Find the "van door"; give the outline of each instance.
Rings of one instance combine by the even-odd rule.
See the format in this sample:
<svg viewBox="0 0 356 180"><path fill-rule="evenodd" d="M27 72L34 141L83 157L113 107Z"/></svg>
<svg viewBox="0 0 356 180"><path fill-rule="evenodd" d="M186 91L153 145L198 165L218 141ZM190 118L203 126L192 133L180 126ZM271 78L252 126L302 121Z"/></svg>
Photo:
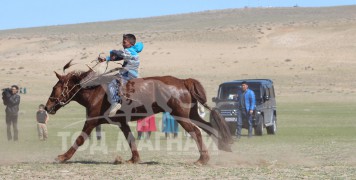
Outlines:
<svg viewBox="0 0 356 180"><path fill-rule="evenodd" d="M271 102L271 94L270 87L266 86L268 85L263 85L264 89L263 87L265 93L264 100L265 100L264 103L264 116L265 126L269 126L273 124L273 109L272 105L273 106Z"/></svg>

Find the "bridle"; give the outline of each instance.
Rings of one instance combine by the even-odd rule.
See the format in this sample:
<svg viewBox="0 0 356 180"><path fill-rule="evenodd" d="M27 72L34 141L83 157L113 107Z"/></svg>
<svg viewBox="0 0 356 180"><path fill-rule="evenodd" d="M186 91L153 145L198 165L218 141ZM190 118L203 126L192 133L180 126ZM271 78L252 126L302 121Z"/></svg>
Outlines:
<svg viewBox="0 0 356 180"><path fill-rule="evenodd" d="M96 79L100 76L102 76L106 74L108 74L117 70L122 69L122 67L118 67L120 68L115 68L98 76L92 76L81 82L73 85L72 88L69 89L68 85L69 81L65 82L63 86L63 90L60 95L59 97L49 97L50 100L55 101L56 104L48 111L51 112L52 112L56 106L64 107L66 105L71 101L72 101L79 91L83 89L84 87L83 85L90 82L95 80ZM70 96L70 93L72 93L72 90L73 92L78 85L80 87ZM69 95L70 97L68 98ZM65 100L66 99L68 100Z"/></svg>
<svg viewBox="0 0 356 180"><path fill-rule="evenodd" d="M79 91L83 89L83 84L87 83L93 80L94 78L91 77L86 80L86 81L75 84L73 86L70 90L68 86L69 81L68 83L69 79L63 86L63 90L59 97L49 97L49 99L55 101L56 104L53 106L49 112L52 112L54 108L55 107L59 105L61 107L63 107L69 103L76 95ZM73 90L74 91L77 86L79 86L79 89L74 92L73 95L70 96L70 94ZM69 95L70 97L68 98ZM68 100L65 100L66 99Z"/></svg>
<svg viewBox="0 0 356 180"><path fill-rule="evenodd" d="M50 97L48 98L56 102L55 106L60 105L60 106L64 106L68 104L82 88L81 86L70 98L67 99L69 100L63 101L63 99L64 99L74 90L76 86L80 86L81 85L80 83L76 84L69 90L69 88L67 84L68 84L68 82L64 84L64 89L59 97L55 98L56 97ZM64 98L61 98L62 97Z"/></svg>

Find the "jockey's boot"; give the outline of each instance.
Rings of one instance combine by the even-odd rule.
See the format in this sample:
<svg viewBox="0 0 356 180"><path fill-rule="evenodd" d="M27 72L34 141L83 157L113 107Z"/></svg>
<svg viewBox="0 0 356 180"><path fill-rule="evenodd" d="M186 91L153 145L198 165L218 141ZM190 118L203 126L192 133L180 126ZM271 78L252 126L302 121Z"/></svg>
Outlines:
<svg viewBox="0 0 356 180"><path fill-rule="evenodd" d="M111 104L109 115L109 117L114 117L115 116L117 111L121 108L121 104L119 103L115 103Z"/></svg>

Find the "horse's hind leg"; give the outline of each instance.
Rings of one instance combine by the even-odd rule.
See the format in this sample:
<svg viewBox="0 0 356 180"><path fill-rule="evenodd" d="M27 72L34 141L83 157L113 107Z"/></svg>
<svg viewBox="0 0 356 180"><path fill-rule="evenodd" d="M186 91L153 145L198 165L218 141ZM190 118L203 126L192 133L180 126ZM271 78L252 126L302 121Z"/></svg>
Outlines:
<svg viewBox="0 0 356 180"><path fill-rule="evenodd" d="M74 143L67 152L61 155L57 155L59 156L55 159L58 161L62 163L68 160L73 156L76 151L85 141L89 136L91 132L98 124L94 123L88 123L88 121L86 121L82 130L81 135L77 137L76 141Z"/></svg>
<svg viewBox="0 0 356 180"><path fill-rule="evenodd" d="M194 163L196 164L203 165L207 164L210 158L209 155L208 151L204 143L203 142L201 133L199 129L191 122L189 118L177 117L176 115L175 117L178 122L191 136L195 141L196 142L200 153L200 158Z"/></svg>
<svg viewBox="0 0 356 180"><path fill-rule="evenodd" d="M217 132L214 132L214 130L212 124L206 121L199 115L198 110L198 105L196 104L191 108L190 112L189 117L192 122L207 133L209 135L213 135L217 137Z"/></svg>
<svg viewBox="0 0 356 180"><path fill-rule="evenodd" d="M135 143L135 137L132 135L131 130L127 123L125 121L123 124L122 122L120 128L124 134L127 141L130 147L132 154L132 155L131 159L126 162L130 163L139 163L140 161L139 153L138 153L136 144ZM117 160L115 160L115 163L117 163Z"/></svg>
<svg viewBox="0 0 356 180"><path fill-rule="evenodd" d="M214 129L214 128L211 123L206 121L199 115L198 110L198 105L196 104L191 108L189 117L193 123L203 130L210 136L211 136L217 140L218 138L218 131Z"/></svg>

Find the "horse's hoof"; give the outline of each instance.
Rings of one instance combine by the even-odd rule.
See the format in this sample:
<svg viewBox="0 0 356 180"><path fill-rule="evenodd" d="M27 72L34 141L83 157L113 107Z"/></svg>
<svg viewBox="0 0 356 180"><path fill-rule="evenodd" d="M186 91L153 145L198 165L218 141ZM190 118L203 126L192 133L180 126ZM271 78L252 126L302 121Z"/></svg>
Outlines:
<svg viewBox="0 0 356 180"><path fill-rule="evenodd" d="M141 162L141 160L139 159L129 159L131 160L127 160L126 163L131 164L137 164Z"/></svg>
<svg viewBox="0 0 356 180"><path fill-rule="evenodd" d="M124 161L123 160L121 157L122 156L117 156L114 161L114 164L123 164Z"/></svg>
<svg viewBox="0 0 356 180"><path fill-rule="evenodd" d="M194 165L198 166L202 166L207 164L207 162L203 162L199 160L195 162L194 161Z"/></svg>
<svg viewBox="0 0 356 180"><path fill-rule="evenodd" d="M55 161L59 163L65 163L67 159L66 160L65 156L61 155L58 155L56 159L55 157Z"/></svg>
<svg viewBox="0 0 356 180"><path fill-rule="evenodd" d="M207 165L210 158L208 157L204 158L201 158L195 162L194 163L195 165L200 166Z"/></svg>

